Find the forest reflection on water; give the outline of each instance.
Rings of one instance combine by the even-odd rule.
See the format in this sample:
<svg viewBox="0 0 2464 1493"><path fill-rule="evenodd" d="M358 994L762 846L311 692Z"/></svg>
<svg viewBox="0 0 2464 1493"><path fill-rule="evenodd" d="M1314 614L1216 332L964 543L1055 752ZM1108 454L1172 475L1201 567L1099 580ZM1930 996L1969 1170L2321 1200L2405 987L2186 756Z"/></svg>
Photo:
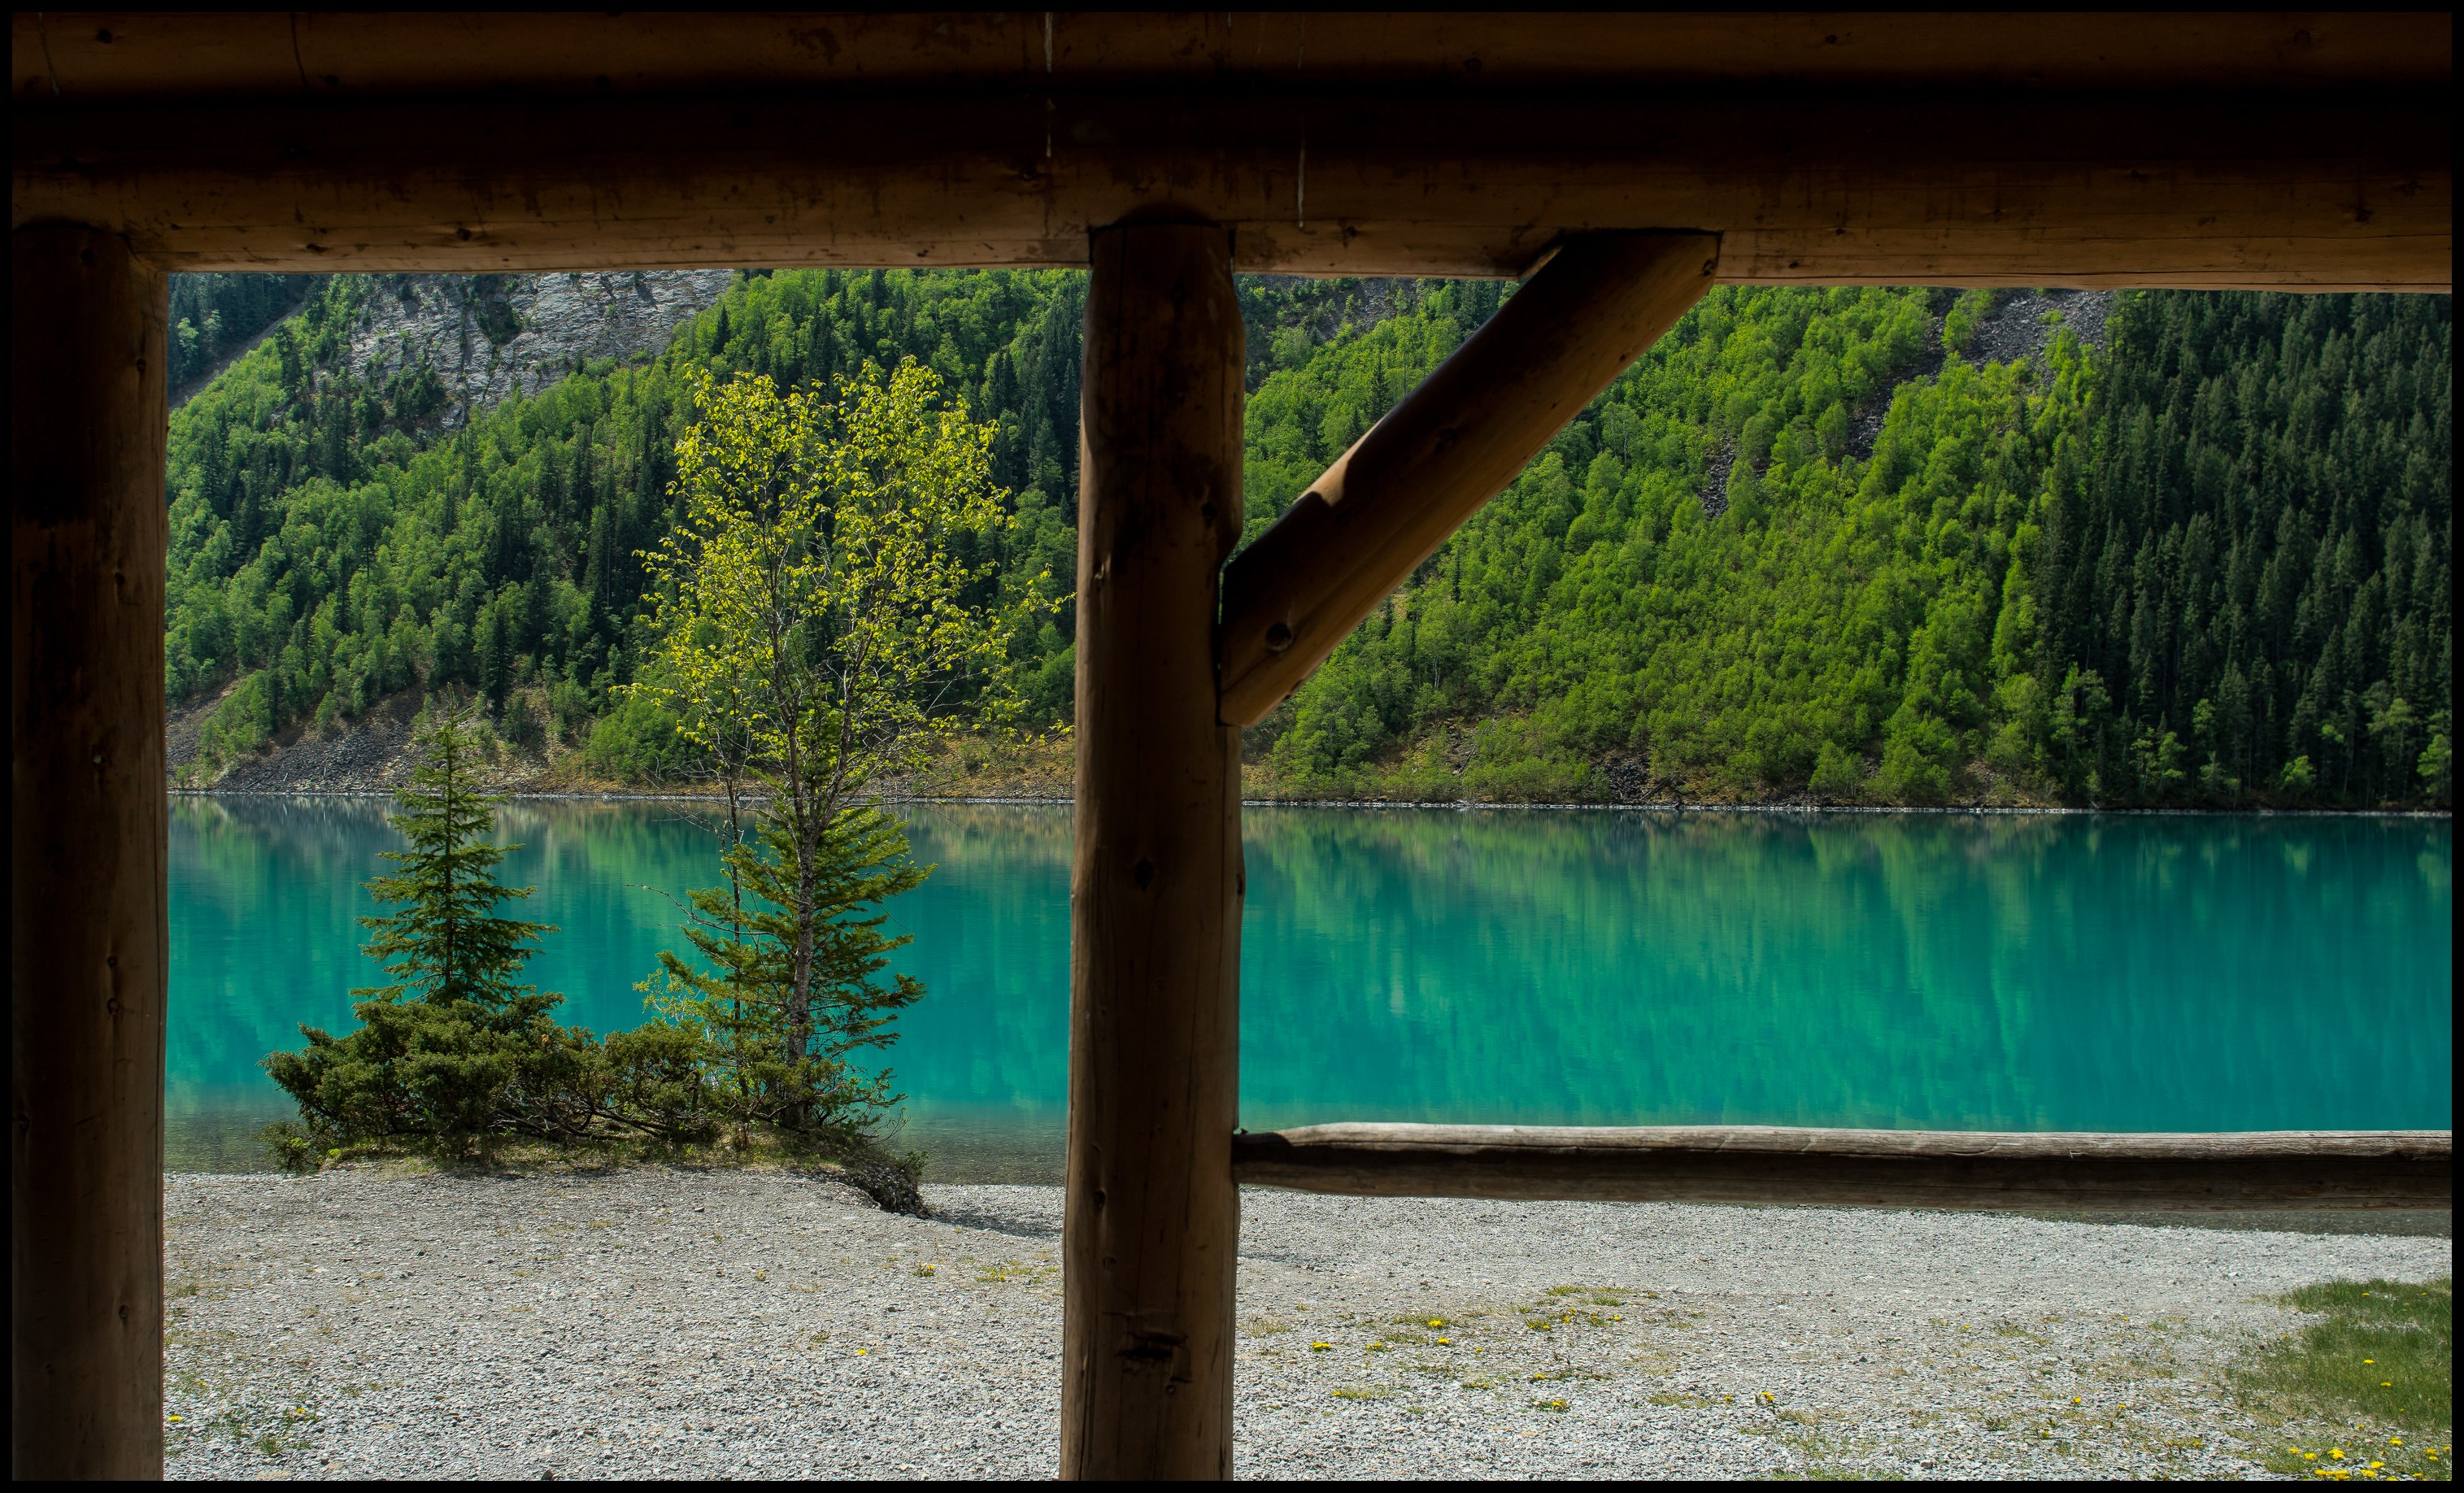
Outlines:
<svg viewBox="0 0 2464 1493"><path fill-rule="evenodd" d="M2349 817L1833 815L1251 807L1243 969L1243 1123L1252 1129L1342 1119L1618 1124L1735 1123L2018 1130L2441 1129L2452 1125L2452 822ZM282 1106L254 1063L306 1022L348 1025L348 990L376 973L359 954L364 881L393 839L377 800L231 798L178 801L171 843L172 1017L168 1092L174 1167L222 1170L260 1165L250 1134ZM1057 1178L1067 1089L1068 810L987 804L916 807L914 852L939 868L892 916L915 939L902 962L930 987L891 1057L908 1102L905 1139L929 1151L939 1178ZM509 880L540 889L522 913L559 926L532 965L538 983L567 995L563 1019L605 1031L642 1020L639 982L674 937L671 895L708 879L713 844L676 803L527 801L505 811Z"/></svg>

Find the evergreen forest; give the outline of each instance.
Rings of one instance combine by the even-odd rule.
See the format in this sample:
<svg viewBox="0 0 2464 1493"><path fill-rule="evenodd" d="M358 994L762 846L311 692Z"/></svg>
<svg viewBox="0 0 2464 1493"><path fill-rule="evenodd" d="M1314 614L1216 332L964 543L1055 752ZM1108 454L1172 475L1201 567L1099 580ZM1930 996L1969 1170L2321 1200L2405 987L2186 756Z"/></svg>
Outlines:
<svg viewBox="0 0 2464 1493"><path fill-rule="evenodd" d="M2128 292L2085 341L2049 309L2027 354L2001 359L1979 329L2009 322L2008 294L1903 288L1719 289L1623 375L1243 742L1255 794L1302 798L2445 807L2452 799L2452 301L2449 297ZM1072 272L754 272L647 360L592 362L446 431L434 375L354 376L349 333L383 276L176 285L199 349L233 345L250 316L283 319L172 415L166 673L173 708L202 718L195 779L297 733L343 730L388 701L438 695L480 701L506 738L608 782L689 776L694 752L649 697L617 691L656 663L644 560L678 518L674 451L703 373L824 384L913 359L978 421L998 422L992 474L1014 515L986 585L1057 600L1071 584L1083 275ZM1512 293L1494 282L1248 280L1247 530L1252 536ZM1031 717L1063 727L1071 707L1071 613L1065 604L1013 644Z"/></svg>

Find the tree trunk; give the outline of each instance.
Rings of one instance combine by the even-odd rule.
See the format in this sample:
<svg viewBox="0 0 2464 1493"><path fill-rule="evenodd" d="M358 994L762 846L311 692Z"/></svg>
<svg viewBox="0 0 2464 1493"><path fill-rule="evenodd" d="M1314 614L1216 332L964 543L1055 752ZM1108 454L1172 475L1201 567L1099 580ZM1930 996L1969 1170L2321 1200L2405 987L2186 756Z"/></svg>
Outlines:
<svg viewBox="0 0 2464 1493"><path fill-rule="evenodd" d="M160 1478L162 1467L162 1108L167 955L164 668L166 278L114 236L73 227L13 231L11 651L12 1028L12 1474L19 1479Z"/></svg>
<svg viewBox="0 0 2464 1493"><path fill-rule="evenodd" d="M1237 975L1242 876L1237 733L1218 718L1214 643L1220 567L1240 535L1243 340L1224 229L1159 222L1094 232L1083 394L1077 656L1078 747L1064 1364L1063 1475L1097 1478L1218 1478L1229 1475L1237 1202L1227 1143L1237 1116Z"/></svg>

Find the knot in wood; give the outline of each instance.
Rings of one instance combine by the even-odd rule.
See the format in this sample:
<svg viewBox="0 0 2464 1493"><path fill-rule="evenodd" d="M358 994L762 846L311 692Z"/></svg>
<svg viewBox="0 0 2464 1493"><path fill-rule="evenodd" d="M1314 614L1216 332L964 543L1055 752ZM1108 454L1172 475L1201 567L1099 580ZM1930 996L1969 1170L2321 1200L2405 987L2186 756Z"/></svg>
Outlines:
<svg viewBox="0 0 2464 1493"><path fill-rule="evenodd" d="M1120 1351L1121 1357L1141 1368L1167 1368L1177 1360L1186 1342L1186 1334L1160 1330L1134 1330L1130 1335L1130 1341Z"/></svg>

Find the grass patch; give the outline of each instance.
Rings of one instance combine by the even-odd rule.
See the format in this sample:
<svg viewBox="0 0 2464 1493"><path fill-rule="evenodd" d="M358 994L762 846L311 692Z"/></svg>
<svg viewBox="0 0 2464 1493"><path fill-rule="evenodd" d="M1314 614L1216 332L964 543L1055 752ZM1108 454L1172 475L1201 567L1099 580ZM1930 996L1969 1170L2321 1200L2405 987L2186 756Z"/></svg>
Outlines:
<svg viewBox="0 0 2464 1493"><path fill-rule="evenodd" d="M2449 1480L2453 1416L2452 1351L2452 1278L2424 1283L2334 1281L2280 1296L2281 1304L2321 1318L2246 1352L2231 1372L2232 1387L2248 1407L2278 1426L2281 1438L2265 1453L2270 1470L2305 1474L2375 1472Z"/></svg>

